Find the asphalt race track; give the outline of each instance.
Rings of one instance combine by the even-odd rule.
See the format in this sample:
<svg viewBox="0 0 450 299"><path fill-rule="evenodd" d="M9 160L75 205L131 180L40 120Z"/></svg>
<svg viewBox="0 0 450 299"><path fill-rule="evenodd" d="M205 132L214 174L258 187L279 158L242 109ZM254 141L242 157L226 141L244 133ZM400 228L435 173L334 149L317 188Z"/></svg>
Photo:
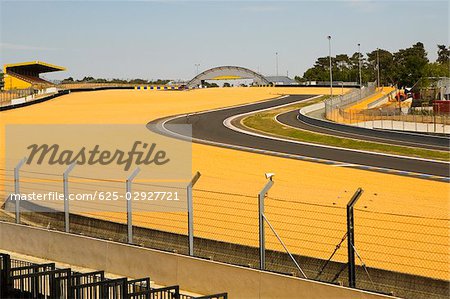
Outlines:
<svg viewBox="0 0 450 299"><path fill-rule="evenodd" d="M354 133L349 133L330 129L309 124L303 121L298 118L299 113L298 110L294 110L279 115L276 117L279 122L286 125L304 130L347 138L355 139L374 142L383 143L394 145L413 147L425 149L440 150L444 151L449 149L449 146L443 146L428 144L424 143L403 141L392 138L383 138L360 134Z"/></svg>
<svg viewBox="0 0 450 299"><path fill-rule="evenodd" d="M169 127L173 124L192 124L192 137L194 142L202 143L244 150L276 155L279 153L283 156L296 156L334 161L351 165L357 165L398 171L402 174L408 172L422 174L426 176L437 176L449 179L449 163L427 160L355 151L351 151L343 149L326 147L312 144L301 144L279 139L272 139L267 137L250 135L227 128L223 123L225 119L237 115L305 100L313 97L308 95L293 95L287 97L246 105L186 115L182 115L155 120L148 124L155 125L159 133L171 136L185 135L175 127Z"/></svg>

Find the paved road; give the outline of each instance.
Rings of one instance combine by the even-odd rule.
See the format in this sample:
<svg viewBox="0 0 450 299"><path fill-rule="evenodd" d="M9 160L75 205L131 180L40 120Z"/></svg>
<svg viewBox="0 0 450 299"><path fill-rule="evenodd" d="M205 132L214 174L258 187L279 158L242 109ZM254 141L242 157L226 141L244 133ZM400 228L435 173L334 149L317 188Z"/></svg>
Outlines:
<svg viewBox="0 0 450 299"><path fill-rule="evenodd" d="M300 101L306 100L313 96L303 95L296 95L283 98L237 107L228 108L214 111L192 114L188 116L184 115L173 118L156 120L149 124L156 124L160 133L167 134L166 129L160 129L163 123L174 133L185 134L176 128L168 126L171 124L191 124L194 142L207 143L212 142L216 144L221 142L220 146L236 148L236 146L241 146L250 151L253 149L273 152L268 154L273 154L280 153L283 155L294 155L300 157L305 157L322 159L351 164L355 164L372 167L396 170L402 172L411 172L434 176L449 177L449 164L444 162L428 161L383 155L379 155L371 153L365 153L334 148L324 147L311 144L300 144L282 140L274 140L259 136L254 136L232 130L223 125L224 120L232 116L245 113Z"/></svg>
<svg viewBox="0 0 450 299"><path fill-rule="evenodd" d="M367 135L362 134L352 133L343 132L322 127L311 125L298 119L299 110L294 110L278 115L277 118L278 121L289 126L295 127L301 129L325 134L338 136L342 137L362 140L367 141L378 142L395 145L415 147L425 149L444 150L448 150L450 146L441 146L428 144L397 140L393 138L385 138L375 137Z"/></svg>

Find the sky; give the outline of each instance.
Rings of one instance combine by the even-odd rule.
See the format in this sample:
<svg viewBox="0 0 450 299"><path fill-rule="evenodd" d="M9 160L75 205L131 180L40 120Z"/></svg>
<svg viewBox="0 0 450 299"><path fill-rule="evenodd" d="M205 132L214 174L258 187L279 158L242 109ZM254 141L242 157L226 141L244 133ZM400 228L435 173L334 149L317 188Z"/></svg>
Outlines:
<svg viewBox="0 0 450 299"><path fill-rule="evenodd" d="M437 44L449 44L449 1L443 1L285 1L109 1L42 1L0 0L0 64L38 60L67 67L67 71L43 75L46 79L79 78L86 76L106 78L180 79L187 80L195 76L197 63L200 71L222 65L234 65L246 67L266 75L274 75L276 71L276 52L278 52L279 74L302 75L319 57L328 55L328 35L332 36L332 55L343 53L352 54L358 50L357 44L361 43L361 52L366 53L381 47L390 51L409 47L418 41L423 42L432 61L436 59Z"/></svg>

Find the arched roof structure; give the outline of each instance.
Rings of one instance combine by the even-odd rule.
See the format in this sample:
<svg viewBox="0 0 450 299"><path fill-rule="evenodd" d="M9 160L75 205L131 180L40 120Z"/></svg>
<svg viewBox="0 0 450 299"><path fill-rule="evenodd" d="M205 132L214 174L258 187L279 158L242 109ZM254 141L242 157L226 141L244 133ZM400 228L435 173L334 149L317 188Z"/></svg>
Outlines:
<svg viewBox="0 0 450 299"><path fill-rule="evenodd" d="M195 87L201 85L202 81L211 80L249 79L253 79L255 84L262 85L269 84L269 81L265 77L258 73L246 68L235 66L222 66L209 69L199 74L187 83L187 87Z"/></svg>

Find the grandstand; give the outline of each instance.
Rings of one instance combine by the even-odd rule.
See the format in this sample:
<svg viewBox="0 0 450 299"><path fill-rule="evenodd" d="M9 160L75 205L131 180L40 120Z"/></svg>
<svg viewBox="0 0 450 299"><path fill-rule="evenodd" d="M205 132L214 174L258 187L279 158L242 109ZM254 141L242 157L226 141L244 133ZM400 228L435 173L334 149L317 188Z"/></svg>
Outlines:
<svg viewBox="0 0 450 299"><path fill-rule="evenodd" d="M10 64L5 64L3 69L4 75L4 90L10 90L32 88L43 89L52 86L53 84L39 77L40 73L45 73L58 71L62 71L66 70L64 67L58 66L43 62L37 61L30 62L26 62Z"/></svg>

